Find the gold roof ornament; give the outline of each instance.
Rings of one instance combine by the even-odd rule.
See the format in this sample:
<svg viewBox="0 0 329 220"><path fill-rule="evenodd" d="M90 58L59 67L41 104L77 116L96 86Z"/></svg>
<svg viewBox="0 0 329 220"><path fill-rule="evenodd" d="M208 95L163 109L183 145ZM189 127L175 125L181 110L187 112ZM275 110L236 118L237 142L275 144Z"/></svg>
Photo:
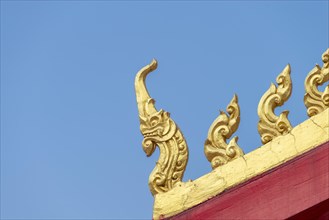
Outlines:
<svg viewBox="0 0 329 220"><path fill-rule="evenodd" d="M307 113L309 117L313 116L323 111L329 107L329 85L325 86L324 92L320 92L317 87L320 86L329 81L329 48L322 54L323 67L321 68L318 64L313 68L308 75L305 80L305 87L306 93L304 97L304 102L307 109Z"/></svg>
<svg viewBox="0 0 329 220"><path fill-rule="evenodd" d="M185 182L178 184L171 190L165 193L158 194L155 198L153 212L153 219L163 219L180 214L185 211L202 203L211 202L210 198L223 195L229 190L254 178L272 170L287 162L316 148L320 145L329 141L329 109L327 109L301 123L295 127L286 135L277 137L270 142L238 158L231 161L192 181ZM222 204L227 207L228 204Z"/></svg>
<svg viewBox="0 0 329 220"><path fill-rule="evenodd" d="M259 117L258 130L264 145L245 155L237 143L238 137L234 137L227 143L228 139L236 132L240 122L240 109L238 103L238 97L235 95L227 107L227 114L221 111L219 115L210 126L204 148L205 155L211 163L213 171L193 181L182 182L183 175L188 161L188 147L182 133L174 121L170 118L170 114L162 109L158 111L155 107L155 101L150 96L145 85L145 81L148 74L157 68L157 60L153 61L138 72L135 79L135 86L141 132L144 137L142 146L147 156L151 156L158 145L160 152L159 158L149 178L149 187L154 197L153 219L160 219L173 216L206 201L223 192L275 168L282 164L299 156L329 141L329 85L321 92L316 88L329 80L329 49L321 56L324 63L322 69L317 65L306 78L305 83L306 92L304 100L310 118L293 128L288 119L288 111L283 111L278 117L274 112L275 108L284 104L292 94L292 83L290 75L291 70L289 63L278 76L276 80L278 86L272 84L262 97L258 106L258 113Z"/></svg>
<svg viewBox="0 0 329 220"><path fill-rule="evenodd" d="M205 142L204 146L204 150L206 157L211 164L212 168L214 169L226 163L243 155L244 154L241 148L237 145L238 138L237 136L233 137L227 145L226 140L231 137L233 133L237 130L240 122L240 109L238 103L238 98L235 94L227 107L227 112L229 113L229 117L225 112L221 111L220 110L220 114L215 120L210 127L208 132L208 136Z"/></svg>
<svg viewBox="0 0 329 220"><path fill-rule="evenodd" d="M135 80L135 88L139 114L140 122L140 129L144 138L142 145L144 151L148 157L152 155L155 150L156 146L158 146L160 150L159 160L157 161L156 166L150 175L149 180L149 185L152 195L156 195L158 193L166 192L171 189L182 180L188 159L188 149L187 144L180 130L174 121L170 117L170 113L163 110L157 111L154 105L155 101L150 97L145 84L145 80L148 74L157 68L157 61L153 60L150 64L141 69L137 74Z"/></svg>
<svg viewBox="0 0 329 220"><path fill-rule="evenodd" d="M265 92L260 101L258 107L258 114L260 119L258 123L258 131L261 137L261 140L263 144L267 143L277 136L283 135L288 133L292 128L292 127L288 119L288 115L289 111L283 111L279 116L275 115L274 110L276 107L281 106L287 101L291 94L292 88L292 84L290 76L291 69L289 63L279 75L276 80L278 87L277 87L272 83L269 89Z"/></svg>

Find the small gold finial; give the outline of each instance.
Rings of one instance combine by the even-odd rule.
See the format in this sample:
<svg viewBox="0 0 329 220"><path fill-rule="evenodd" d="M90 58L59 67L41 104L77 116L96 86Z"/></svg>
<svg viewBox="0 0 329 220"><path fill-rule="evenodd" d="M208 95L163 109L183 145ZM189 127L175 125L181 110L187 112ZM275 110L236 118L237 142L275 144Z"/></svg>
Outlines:
<svg viewBox="0 0 329 220"><path fill-rule="evenodd" d="M313 116L323 111L329 107L329 85L325 86L324 92L320 92L317 87L320 86L329 81L329 47L322 55L323 66L322 68L317 64L309 73L305 80L305 88L306 92L304 96L304 103L307 108L307 113L309 117Z"/></svg>
<svg viewBox="0 0 329 220"><path fill-rule="evenodd" d="M174 121L170 117L170 113L163 110L158 111L155 107L155 101L150 96L147 90L145 83L146 76L151 72L157 68L157 61L153 60L150 64L141 69L137 74L135 80L135 88L138 108L140 121L140 128L141 132L144 137L142 144L143 149L147 156L151 156L155 150L156 146L158 146L160 150L160 155L155 167L149 177L149 185L152 195L165 192L171 189L182 180L188 159L188 149L187 144L180 130Z"/></svg>
<svg viewBox="0 0 329 220"><path fill-rule="evenodd" d="M243 155L244 154L241 148L237 145L238 138L237 136L233 137L228 145L226 140L230 138L237 129L239 125L240 119L240 109L238 103L238 98L235 94L230 103L227 107L227 111L229 114L229 116L221 110L220 114L215 120L210 127L208 132L208 136L205 142L204 148L204 152L213 169L217 168L219 166L223 165L232 160Z"/></svg>
<svg viewBox="0 0 329 220"><path fill-rule="evenodd" d="M289 98L291 94L292 90L292 83L290 75L291 69L289 63L279 75L276 80L278 87L277 87L272 83L269 89L265 92L260 101L258 107L258 114L260 119L258 123L258 131L261 137L262 144L264 144L270 141L274 138L278 136L283 135L289 132L292 128L292 127L287 117L289 112L290 111L283 111L278 117L274 113L274 109L279 106L282 106Z"/></svg>

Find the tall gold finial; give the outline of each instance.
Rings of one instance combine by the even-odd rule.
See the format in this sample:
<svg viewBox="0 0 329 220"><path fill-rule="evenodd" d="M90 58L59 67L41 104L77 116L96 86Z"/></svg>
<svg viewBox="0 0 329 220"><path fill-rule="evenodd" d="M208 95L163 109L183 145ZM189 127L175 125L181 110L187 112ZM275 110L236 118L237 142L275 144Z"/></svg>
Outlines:
<svg viewBox="0 0 329 220"><path fill-rule="evenodd" d="M290 76L290 66L289 63L279 75L276 80L278 87L277 87L272 83L269 89L265 92L260 101L258 107L258 114L260 119L258 125L258 131L261 136L261 140L263 144L267 143L277 136L283 135L289 132L292 128L292 127L287 117L289 112L290 111L283 111L278 117L274 113L274 109L279 106L281 106L287 101L291 94L292 88L292 84Z"/></svg>
<svg viewBox="0 0 329 220"><path fill-rule="evenodd" d="M323 111L329 107L329 85L325 86L324 92L320 92L317 87L323 85L324 83L329 81L329 48L322 54L323 67L321 68L318 64L313 68L308 75L305 80L305 88L306 92L304 96L304 102L307 109L307 113L309 117L313 116Z"/></svg>
<svg viewBox="0 0 329 220"><path fill-rule="evenodd" d="M244 154L242 150L237 143L238 138L236 135L227 145L226 140L231 137L233 133L237 130L240 120L240 109L238 103L238 98L235 94L230 103L227 107L227 112L229 113L229 117L222 111L220 111L220 114L215 120L209 128L207 140L205 141L204 150L205 154L213 169L217 168L219 166L223 165L232 160L243 155Z"/></svg>
<svg viewBox="0 0 329 220"><path fill-rule="evenodd" d="M155 150L156 146L158 146L160 150L159 160L157 161L156 166L150 175L149 180L149 187L153 195L165 192L173 188L175 184L181 182L186 166L188 159L188 149L187 144L180 130L173 120L170 117L170 113L166 112L163 110L157 111L154 105L155 101L150 97L145 84L146 76L151 72L157 68L157 61L153 60L150 64L141 69L137 74L135 80L135 88L139 114L140 122L140 129L144 139L142 143L143 149L147 156L151 156Z"/></svg>

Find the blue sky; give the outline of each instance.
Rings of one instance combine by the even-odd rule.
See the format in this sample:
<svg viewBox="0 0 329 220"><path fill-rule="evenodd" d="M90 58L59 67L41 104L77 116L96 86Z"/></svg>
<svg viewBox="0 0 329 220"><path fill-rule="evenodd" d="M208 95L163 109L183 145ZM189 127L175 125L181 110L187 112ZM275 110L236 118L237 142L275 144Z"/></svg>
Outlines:
<svg viewBox="0 0 329 220"><path fill-rule="evenodd" d="M153 198L147 186L148 177L159 155L158 150L151 158L146 158L141 146L142 137L140 133L134 86L134 77L138 70L155 58L159 61L157 71L146 80L151 96L157 101L156 106L170 112L172 117L183 131L189 146L190 156L184 180L195 179L209 172L211 168L203 153L203 146L209 127L221 109L225 109L234 93L238 94L241 111L241 122L238 130L239 144L247 153L262 145L257 130L257 106L260 98L288 62L292 66L293 94L283 108L277 108L277 114L284 109L290 110L289 118L293 126L307 119L306 111L303 101L305 77L317 62L322 65L321 55L328 47L328 1L177 1L161 1L157 2L143 1L1 1L1 218L78 219L151 219Z"/></svg>

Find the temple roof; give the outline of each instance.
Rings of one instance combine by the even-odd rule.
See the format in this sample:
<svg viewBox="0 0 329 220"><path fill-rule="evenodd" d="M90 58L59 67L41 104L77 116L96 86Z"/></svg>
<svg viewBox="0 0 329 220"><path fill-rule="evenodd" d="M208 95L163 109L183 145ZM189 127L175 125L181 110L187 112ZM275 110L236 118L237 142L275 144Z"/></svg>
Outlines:
<svg viewBox="0 0 329 220"><path fill-rule="evenodd" d="M142 144L143 149L147 156L151 156L157 147L160 149L160 155L155 167L149 178L149 187L154 199L153 219L157 219L171 217L197 206L206 203L212 198L218 198L225 192L263 175L269 175L273 170L281 168L316 148L320 149L326 153L329 146L329 84L325 87L324 91L320 91L318 87L329 81L329 48L322 55L323 66L316 65L306 77L304 101L309 118L295 127L292 126L288 118L289 110L284 110L277 115L275 109L285 104L292 94L292 80L290 76L291 68L289 64L285 66L276 79L277 85L273 83L260 99L257 110L259 121L257 126L261 141L264 145L249 153L245 154L238 144L238 137L232 135L237 131L240 121L240 108L237 94L234 95L225 112L221 110L219 115L210 126L204 146L204 153L213 170L197 179L184 182L182 180L188 160L189 153L186 141L181 130L166 110L156 110L155 101L150 95L146 87L145 80L148 75L157 68L158 62L154 60L139 71L135 79L135 87L140 123L140 129L144 138ZM275 216L279 218L286 218L298 213L296 209L302 211L315 203L309 200L308 206L299 206L290 209L281 216ZM314 201L329 200L328 187L321 188L328 191L307 191L319 194ZM326 160L319 160L323 162L314 169L322 170L321 177L328 178L328 171L321 168L326 167ZM296 181L293 177L289 184L296 185L301 184L306 187L312 187L299 182L296 175ZM295 191L290 195L297 200L298 196ZM219 205L214 207L215 213L221 215L218 209ZM274 181L265 184L271 185ZM243 195L240 199L246 199ZM289 200L280 197L284 201ZM323 184L328 184L328 180ZM325 198L320 197L325 194ZM276 203L280 205L285 203Z"/></svg>
<svg viewBox="0 0 329 220"><path fill-rule="evenodd" d="M323 112L313 117L308 119L294 128L288 135L281 136L249 153L233 161L215 169L211 172L195 180L181 183L168 192L156 195L155 197L153 218L158 219L161 217L169 217L189 209L225 192L225 191L242 184L255 177L265 174L274 169L320 146L326 142L328 146L329 128L329 108Z"/></svg>

